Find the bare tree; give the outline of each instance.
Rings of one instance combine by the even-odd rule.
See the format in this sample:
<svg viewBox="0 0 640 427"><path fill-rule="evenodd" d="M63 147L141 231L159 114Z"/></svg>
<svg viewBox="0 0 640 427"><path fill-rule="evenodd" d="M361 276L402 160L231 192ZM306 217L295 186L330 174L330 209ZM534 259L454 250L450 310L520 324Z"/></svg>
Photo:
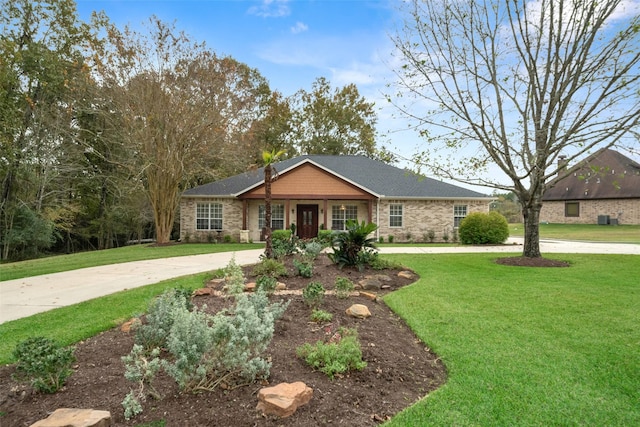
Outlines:
<svg viewBox="0 0 640 427"><path fill-rule="evenodd" d="M417 162L441 175L463 182L514 192L521 203L525 229L524 257L540 257L538 226L543 194L562 167L559 156L564 155L567 161L581 158L595 149L629 141L635 145L640 115L638 81L640 77L640 20L631 3L621 0L510 0L504 1L412 0L403 27L393 38L402 63L397 72L401 97L396 103L402 112L412 119L429 145L417 158ZM482 174L495 164L509 183Z"/></svg>

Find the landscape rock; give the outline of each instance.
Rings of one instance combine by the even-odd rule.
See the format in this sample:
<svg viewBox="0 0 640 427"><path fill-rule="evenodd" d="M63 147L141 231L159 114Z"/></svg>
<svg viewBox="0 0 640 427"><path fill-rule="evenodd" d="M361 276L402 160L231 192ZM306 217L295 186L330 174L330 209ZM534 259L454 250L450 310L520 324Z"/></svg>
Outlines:
<svg viewBox="0 0 640 427"><path fill-rule="evenodd" d="M122 324L120 328L122 332L129 333L130 331L142 323L139 318L133 318L128 321Z"/></svg>
<svg viewBox="0 0 640 427"><path fill-rule="evenodd" d="M258 397L259 401L256 409L267 415L274 415L281 418L287 417L293 414L299 407L308 403L311 399L313 395L313 389L309 387L302 381L291 383L281 383L275 386L263 388L258 392Z"/></svg>
<svg viewBox="0 0 640 427"><path fill-rule="evenodd" d="M107 427L111 425L111 415L109 411L95 410L91 409L61 408L54 411L50 416L31 425L31 427Z"/></svg>
<svg viewBox="0 0 640 427"><path fill-rule="evenodd" d="M358 283L361 289L368 290L380 290L382 285L382 284L377 278L373 277L369 277L362 280Z"/></svg>
<svg viewBox="0 0 640 427"><path fill-rule="evenodd" d="M364 297L372 301L376 301L377 299L377 295L373 293L367 292L359 292L359 295Z"/></svg>
<svg viewBox="0 0 640 427"><path fill-rule="evenodd" d="M224 283L224 279L222 278L213 278L207 282L206 287L213 288L218 288L222 287Z"/></svg>
<svg viewBox="0 0 640 427"><path fill-rule="evenodd" d="M250 282L245 284L244 289L245 292L254 292L256 288L257 285L256 282Z"/></svg>
<svg viewBox="0 0 640 427"><path fill-rule="evenodd" d="M204 288L197 289L193 292L193 296L200 296L213 295L214 293L214 289L210 287L206 287Z"/></svg>
<svg viewBox="0 0 640 427"><path fill-rule="evenodd" d="M371 316L371 314L367 306L366 306L362 304L354 304L346 310L346 314L352 317L363 319Z"/></svg>
<svg viewBox="0 0 640 427"><path fill-rule="evenodd" d="M286 284L281 282L277 282L275 289L277 291L279 291L287 289L287 285Z"/></svg>
<svg viewBox="0 0 640 427"><path fill-rule="evenodd" d="M377 274L373 276L370 276L382 282L391 282L392 280L393 279L389 276L385 274Z"/></svg>
<svg viewBox="0 0 640 427"><path fill-rule="evenodd" d="M416 278L416 276L413 272L404 270L406 271L402 271L398 272L398 277L404 278L407 279L412 280Z"/></svg>

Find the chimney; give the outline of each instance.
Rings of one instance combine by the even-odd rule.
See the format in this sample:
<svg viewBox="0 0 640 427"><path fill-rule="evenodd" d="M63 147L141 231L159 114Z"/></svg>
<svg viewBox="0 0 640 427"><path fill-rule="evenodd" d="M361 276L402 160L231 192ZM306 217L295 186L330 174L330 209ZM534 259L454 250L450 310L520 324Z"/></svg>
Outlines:
<svg viewBox="0 0 640 427"><path fill-rule="evenodd" d="M568 164L568 163L567 159L565 155L562 155L558 156L558 163L557 161L558 169L558 175L562 174L566 169Z"/></svg>

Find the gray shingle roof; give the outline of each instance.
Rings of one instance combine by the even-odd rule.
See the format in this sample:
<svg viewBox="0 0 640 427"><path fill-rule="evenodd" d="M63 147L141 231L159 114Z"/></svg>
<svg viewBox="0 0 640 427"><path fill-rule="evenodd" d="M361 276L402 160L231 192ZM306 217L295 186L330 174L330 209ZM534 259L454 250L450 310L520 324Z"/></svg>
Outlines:
<svg viewBox="0 0 640 427"><path fill-rule="evenodd" d="M282 175L300 165L309 162L329 171L376 196L386 198L490 198L487 195L451 184L425 177L421 177L413 173L361 155L355 156L304 155L273 164L275 168ZM232 197L240 194L251 188L261 184L264 178L263 167L254 171L244 173L218 181L202 185L185 191L183 195L192 197L203 196Z"/></svg>

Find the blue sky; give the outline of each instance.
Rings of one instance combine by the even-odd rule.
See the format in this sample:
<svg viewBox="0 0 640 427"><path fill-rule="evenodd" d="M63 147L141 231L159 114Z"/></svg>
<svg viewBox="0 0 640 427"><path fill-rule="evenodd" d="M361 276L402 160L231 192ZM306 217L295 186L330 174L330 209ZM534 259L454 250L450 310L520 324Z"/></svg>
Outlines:
<svg viewBox="0 0 640 427"><path fill-rule="evenodd" d="M390 119L392 109L383 98L384 86L394 78L391 66L393 45L389 37L400 24L398 20L398 0L81 0L76 0L81 19L88 20L92 11L102 11L121 29L127 24L139 29L152 14L167 22L175 21L177 29L182 30L196 40L205 42L210 49L221 55L228 55L258 70L269 81L271 88L289 96L301 89L309 90L317 77L326 77L335 89L354 82L361 94L380 108L378 127L381 137L379 142L407 157L416 152L417 137L413 132L394 132L407 126ZM393 132L391 137L383 136L389 131Z"/></svg>

